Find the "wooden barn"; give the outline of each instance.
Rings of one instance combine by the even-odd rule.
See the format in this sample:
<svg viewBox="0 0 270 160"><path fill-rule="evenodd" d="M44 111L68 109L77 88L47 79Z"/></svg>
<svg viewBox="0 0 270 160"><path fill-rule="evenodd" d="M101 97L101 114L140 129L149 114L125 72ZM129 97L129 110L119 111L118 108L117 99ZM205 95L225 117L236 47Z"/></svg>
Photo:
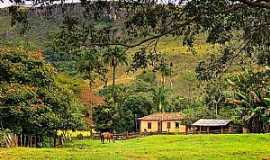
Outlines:
<svg viewBox="0 0 270 160"><path fill-rule="evenodd" d="M190 125L192 126L191 130L192 132L201 133L231 133L232 131L232 124L231 120L223 119L201 119Z"/></svg>
<svg viewBox="0 0 270 160"><path fill-rule="evenodd" d="M177 112L173 112L169 113L156 113L137 119L139 120L140 128L140 132L142 133L146 132L157 133L165 132L174 133L186 133L186 125L183 125L183 121L184 117L183 115Z"/></svg>

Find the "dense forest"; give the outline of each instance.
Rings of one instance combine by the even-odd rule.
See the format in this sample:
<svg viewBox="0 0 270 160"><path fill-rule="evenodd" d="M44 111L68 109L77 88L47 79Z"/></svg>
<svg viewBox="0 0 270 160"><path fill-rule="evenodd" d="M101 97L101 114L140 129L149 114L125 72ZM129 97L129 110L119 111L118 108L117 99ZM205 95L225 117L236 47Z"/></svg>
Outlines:
<svg viewBox="0 0 270 160"><path fill-rule="evenodd" d="M138 130L137 119L155 112L181 112L186 116L185 124L190 124L201 118L224 118L232 120L235 124L247 128L251 132L258 133L267 132L269 124L270 90L270 15L270 5L268 1L260 0L184 0L168 3L160 3L153 1L120 1L114 2L81 0L80 4L49 5L44 7L28 8L18 6L2 9L0 20L0 128L9 132L47 136L55 135L58 130L90 130L94 128L96 131L111 130L120 133L128 131L132 132Z"/></svg>

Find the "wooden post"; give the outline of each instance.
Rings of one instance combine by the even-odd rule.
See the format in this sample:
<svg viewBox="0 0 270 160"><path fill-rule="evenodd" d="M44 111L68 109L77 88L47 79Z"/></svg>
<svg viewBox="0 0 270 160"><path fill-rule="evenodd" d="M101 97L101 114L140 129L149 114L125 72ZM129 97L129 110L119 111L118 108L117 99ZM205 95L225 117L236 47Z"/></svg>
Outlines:
<svg viewBox="0 0 270 160"><path fill-rule="evenodd" d="M33 147L32 142L33 138L32 140L32 135L30 135L29 138L29 147Z"/></svg>
<svg viewBox="0 0 270 160"><path fill-rule="evenodd" d="M27 147L27 135L23 135L23 146L26 147Z"/></svg>
<svg viewBox="0 0 270 160"><path fill-rule="evenodd" d="M36 144L37 138L34 134L33 138L33 142L32 143L33 147L38 147L36 146L37 142Z"/></svg>
<svg viewBox="0 0 270 160"><path fill-rule="evenodd" d="M30 137L31 136L27 135L27 147L30 147Z"/></svg>
<svg viewBox="0 0 270 160"><path fill-rule="evenodd" d="M207 126L207 131L208 135L210 131L210 127L208 126Z"/></svg>
<svg viewBox="0 0 270 160"><path fill-rule="evenodd" d="M38 139L38 135L36 134L35 146L38 147L39 140Z"/></svg>
<svg viewBox="0 0 270 160"><path fill-rule="evenodd" d="M234 132L231 130L233 130L231 126L229 126L228 131L230 133Z"/></svg>
<svg viewBox="0 0 270 160"><path fill-rule="evenodd" d="M200 125L199 132L201 135L201 127Z"/></svg>
<svg viewBox="0 0 270 160"><path fill-rule="evenodd" d="M20 143L20 139L21 139L20 135L17 135L17 144L19 147Z"/></svg>
<svg viewBox="0 0 270 160"><path fill-rule="evenodd" d="M56 147L56 136L54 134L53 141L53 146Z"/></svg>
<svg viewBox="0 0 270 160"><path fill-rule="evenodd" d="M222 135L224 131L223 130L223 126L221 126L221 133Z"/></svg>
<svg viewBox="0 0 270 160"><path fill-rule="evenodd" d="M17 134L15 134L15 145L17 148L18 144L18 139L19 139Z"/></svg>
<svg viewBox="0 0 270 160"><path fill-rule="evenodd" d="M24 147L25 145L25 136L26 135L22 134L22 145L20 146Z"/></svg>

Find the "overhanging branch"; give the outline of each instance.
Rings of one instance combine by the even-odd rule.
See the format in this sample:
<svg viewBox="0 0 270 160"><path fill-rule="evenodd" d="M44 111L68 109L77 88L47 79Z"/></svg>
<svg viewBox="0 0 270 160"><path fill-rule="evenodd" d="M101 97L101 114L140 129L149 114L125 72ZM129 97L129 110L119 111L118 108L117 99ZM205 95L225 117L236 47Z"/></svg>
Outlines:
<svg viewBox="0 0 270 160"><path fill-rule="evenodd" d="M167 31L157 35L149 37L139 42L133 44L117 43L90 43L85 46L117 46L115 45L122 46L128 48L133 48L139 46L152 40L154 40L162 37L166 35L171 34L175 32L180 28L189 24L195 20L195 18L190 18L192 19L187 20L183 23L182 23Z"/></svg>
<svg viewBox="0 0 270 160"><path fill-rule="evenodd" d="M248 0L239 0L239 2L240 2L247 5L251 7L257 7L261 8L270 9L270 1L268 0L258 0L254 1Z"/></svg>

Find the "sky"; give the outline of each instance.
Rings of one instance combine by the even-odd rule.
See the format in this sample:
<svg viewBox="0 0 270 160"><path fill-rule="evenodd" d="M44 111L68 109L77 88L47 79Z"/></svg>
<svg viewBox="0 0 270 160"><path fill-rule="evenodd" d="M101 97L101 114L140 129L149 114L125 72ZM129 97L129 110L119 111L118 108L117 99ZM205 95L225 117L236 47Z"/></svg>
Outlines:
<svg viewBox="0 0 270 160"><path fill-rule="evenodd" d="M8 0L4 0L4 2L1 2L0 0L0 8L3 8L11 6L13 4Z"/></svg>

